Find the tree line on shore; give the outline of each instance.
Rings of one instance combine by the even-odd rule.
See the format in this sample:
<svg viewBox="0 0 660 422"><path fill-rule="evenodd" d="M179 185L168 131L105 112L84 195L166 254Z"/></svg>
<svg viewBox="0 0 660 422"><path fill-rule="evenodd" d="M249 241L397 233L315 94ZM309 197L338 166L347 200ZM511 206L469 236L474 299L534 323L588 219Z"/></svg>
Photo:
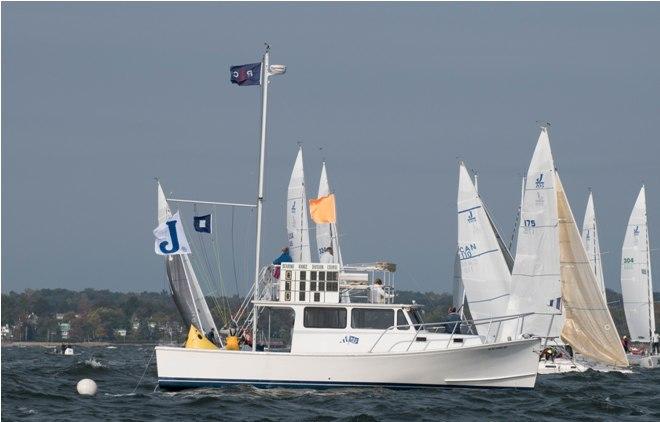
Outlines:
<svg viewBox="0 0 660 422"><path fill-rule="evenodd" d="M1 315L3 330L3 339L18 341L62 341L65 329L67 341L122 341L131 342L154 341L182 341L188 330L183 323L169 292L112 292L108 290L87 289L80 291L61 289L28 289L20 293L12 292L1 295ZM447 309L452 305L452 296L446 293L398 291L396 301L402 303L417 303L423 306L423 316L426 322L441 321L447 314ZM228 325L230 315L240 307L243 298L234 297L207 297L207 301L218 326ZM608 290L607 294L615 323L621 335L627 334L624 312L620 304L621 294ZM660 304L655 304L656 315L660 312Z"/></svg>

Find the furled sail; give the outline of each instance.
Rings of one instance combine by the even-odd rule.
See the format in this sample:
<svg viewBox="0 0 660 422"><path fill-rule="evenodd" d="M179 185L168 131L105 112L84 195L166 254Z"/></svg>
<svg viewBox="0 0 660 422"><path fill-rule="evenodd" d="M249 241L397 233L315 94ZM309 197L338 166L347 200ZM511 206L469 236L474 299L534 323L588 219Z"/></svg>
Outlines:
<svg viewBox="0 0 660 422"><path fill-rule="evenodd" d="M165 258L166 271L175 303L187 327L193 325L205 333L214 328L217 334L217 329L201 289L190 259L189 255L170 255ZM162 188L158 182L158 221L160 225L164 222L172 215Z"/></svg>
<svg viewBox="0 0 660 422"><path fill-rule="evenodd" d="M571 345L574 350L584 356L606 364L618 366L628 366L628 362L605 299L584 246L558 173L555 173L559 227L561 286L564 320L561 336L562 341Z"/></svg>
<svg viewBox="0 0 660 422"><path fill-rule="evenodd" d="M603 271L597 226L596 221L595 211L592 193L590 191L583 222L582 233L582 240L596 277L601 292L604 298L606 295Z"/></svg>
<svg viewBox="0 0 660 422"><path fill-rule="evenodd" d="M563 322L561 311L561 297L557 205L557 197L555 183L555 169L547 130L544 126L541 132L527 173L519 226L515 260L511 280L511 295L507 314L518 314L532 312L537 314L526 317L522 329L522 334L531 334L537 336L559 337ZM507 329L503 336L514 338L517 333L511 332L512 324L506 324Z"/></svg>
<svg viewBox="0 0 660 422"><path fill-rule="evenodd" d="M649 242L647 220L645 192L646 187L642 186L629 219L622 250L621 283L624 309L630 335L632 341L643 342L649 342L652 332L655 328L655 319Z"/></svg>
<svg viewBox="0 0 660 422"><path fill-rule="evenodd" d="M459 167L459 185L457 201L458 231L458 254L460 261L460 274L469 306L471 315L475 319L489 318L506 315L511 278L510 272L491 222L465 165L461 163ZM480 335L487 335L488 325L477 325L477 330ZM495 336L497 331L491 328L490 335Z"/></svg>
<svg viewBox="0 0 660 422"><path fill-rule="evenodd" d="M288 188L287 205L287 230L290 254L294 262L311 262L311 257L307 213L307 203L305 189L302 147L299 150L292 172Z"/></svg>
<svg viewBox="0 0 660 422"><path fill-rule="evenodd" d="M343 265L338 236L337 227L337 222L325 224L316 224L316 240L319 257L319 262L324 263L336 263ZM331 194L328 180L325 162L323 162L319 184L318 195L319 198Z"/></svg>

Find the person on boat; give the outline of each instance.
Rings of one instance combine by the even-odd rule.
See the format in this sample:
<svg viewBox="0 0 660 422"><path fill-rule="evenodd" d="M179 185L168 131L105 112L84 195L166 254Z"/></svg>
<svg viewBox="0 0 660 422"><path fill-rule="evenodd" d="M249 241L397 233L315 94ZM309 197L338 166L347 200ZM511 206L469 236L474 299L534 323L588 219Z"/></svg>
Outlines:
<svg viewBox="0 0 660 422"><path fill-rule="evenodd" d="M447 324L445 324L446 330L447 333L456 334L460 334L460 324L461 318L457 311L455 307L452 306L448 308L448 314L446 320Z"/></svg>
<svg viewBox="0 0 660 422"><path fill-rule="evenodd" d="M276 266L276 267L273 272L273 276L277 279L279 279L280 273L280 265L283 263L288 263L293 262L293 260L289 253L289 249L288 247L284 247L281 251L282 251L281 255L275 259L272 263L272 264Z"/></svg>
<svg viewBox="0 0 660 422"><path fill-rule="evenodd" d="M381 278L377 278L373 284L370 289L370 303L387 303L387 299L393 298L395 296L392 294L386 293L383 288L383 284Z"/></svg>
<svg viewBox="0 0 660 422"><path fill-rule="evenodd" d="M216 329L212 328L211 329L206 335L207 339L213 343L215 343L215 330Z"/></svg>
<svg viewBox="0 0 660 422"><path fill-rule="evenodd" d="M660 335L656 330L653 335L653 345L652 354L660 354Z"/></svg>
<svg viewBox="0 0 660 422"><path fill-rule="evenodd" d="M546 347L541 353L541 358L545 359L546 363L550 361L554 363L557 356L557 351L553 348L555 347Z"/></svg>
<svg viewBox="0 0 660 422"><path fill-rule="evenodd" d="M568 355L568 357L572 359L573 357L573 351L572 347L568 344L566 344L565 347L565 349Z"/></svg>
<svg viewBox="0 0 660 422"><path fill-rule="evenodd" d="M67 345L63 343L61 345L61 354L64 354L67 348Z"/></svg>
<svg viewBox="0 0 660 422"><path fill-rule="evenodd" d="M627 336L623 335L622 345L626 353L630 353L630 342Z"/></svg>

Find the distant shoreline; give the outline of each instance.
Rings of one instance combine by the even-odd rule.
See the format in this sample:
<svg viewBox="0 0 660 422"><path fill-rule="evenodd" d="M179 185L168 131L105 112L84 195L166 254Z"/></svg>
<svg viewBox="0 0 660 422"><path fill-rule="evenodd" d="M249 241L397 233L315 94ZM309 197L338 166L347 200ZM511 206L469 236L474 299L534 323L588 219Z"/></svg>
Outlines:
<svg viewBox="0 0 660 422"><path fill-rule="evenodd" d="M104 347L108 346L131 345L135 346L146 345L155 345L155 343L150 342L140 343L126 342L128 343L120 342L69 342L65 341L61 342L23 341L18 342L2 341L1 347L37 347L52 348L61 346L63 343L71 345L75 347Z"/></svg>

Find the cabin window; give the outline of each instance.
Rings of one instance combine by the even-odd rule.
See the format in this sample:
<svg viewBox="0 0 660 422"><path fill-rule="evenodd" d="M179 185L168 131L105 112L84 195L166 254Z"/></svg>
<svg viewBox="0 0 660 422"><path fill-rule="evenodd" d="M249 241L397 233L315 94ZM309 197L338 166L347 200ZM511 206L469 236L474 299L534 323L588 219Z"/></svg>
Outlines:
<svg viewBox="0 0 660 422"><path fill-rule="evenodd" d="M417 310L413 309L409 309L408 313L415 328L418 330L423 328L423 321Z"/></svg>
<svg viewBox="0 0 660 422"><path fill-rule="evenodd" d="M304 312L303 324L305 328L324 328L341 329L346 328L347 312L345 308L339 308L307 307Z"/></svg>
<svg viewBox="0 0 660 422"><path fill-rule="evenodd" d="M282 307L265 307L260 309L258 319L260 343L264 345L266 350L273 352L290 352L292 341L295 317L294 309Z"/></svg>
<svg viewBox="0 0 660 422"><path fill-rule="evenodd" d="M306 283L305 281L301 281L300 284L299 297L299 301L305 301L305 297Z"/></svg>
<svg viewBox="0 0 660 422"><path fill-rule="evenodd" d="M319 271L318 276L319 281L325 281L325 275L326 275L324 271Z"/></svg>
<svg viewBox="0 0 660 422"><path fill-rule="evenodd" d="M394 314L392 309L364 309L356 308L352 310L351 317L351 328L374 329L386 329L394 325Z"/></svg>
<svg viewBox="0 0 660 422"><path fill-rule="evenodd" d="M311 281L310 284L310 290L312 291L316 291L317 285L318 284L314 281Z"/></svg>
<svg viewBox="0 0 660 422"><path fill-rule="evenodd" d="M301 280L305 280L307 279L306 275L307 277L307 272L305 271L300 271L300 275L299 279Z"/></svg>
<svg viewBox="0 0 660 422"><path fill-rule="evenodd" d="M338 282L326 282L326 291L331 292L337 292L338 290Z"/></svg>
<svg viewBox="0 0 660 422"><path fill-rule="evenodd" d="M314 301L316 302L320 302L320 293L316 292L314 294Z"/></svg>
<svg viewBox="0 0 660 422"><path fill-rule="evenodd" d="M319 282L318 285L318 291L325 291L325 282Z"/></svg>
<svg viewBox="0 0 660 422"><path fill-rule="evenodd" d="M310 271L310 280L312 281L316 281L317 279L317 272L315 271Z"/></svg>
<svg viewBox="0 0 660 422"><path fill-rule="evenodd" d="M338 272L334 271L327 273L327 280L330 281L337 281L338 279Z"/></svg>
<svg viewBox="0 0 660 422"><path fill-rule="evenodd" d="M398 311L397 309L397 320L396 324L397 324L399 330L407 330L410 328L407 320L403 311L399 309Z"/></svg>

